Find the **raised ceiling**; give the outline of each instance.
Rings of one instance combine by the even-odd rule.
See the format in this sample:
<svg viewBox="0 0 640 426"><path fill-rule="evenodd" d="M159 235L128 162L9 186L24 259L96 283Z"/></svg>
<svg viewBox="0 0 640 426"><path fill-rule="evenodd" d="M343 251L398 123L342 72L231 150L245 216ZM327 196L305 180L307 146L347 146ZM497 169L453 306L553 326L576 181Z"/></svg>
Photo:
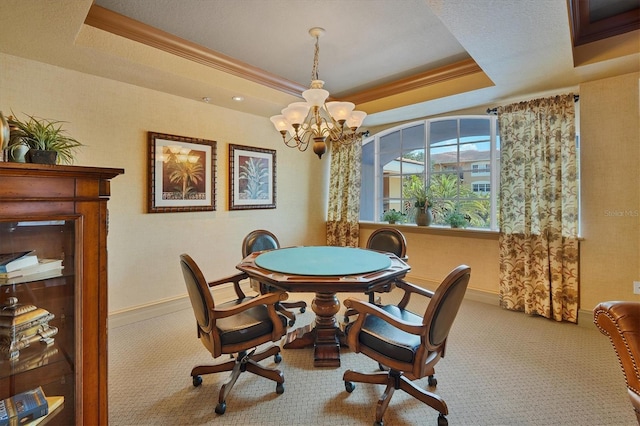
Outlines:
<svg viewBox="0 0 640 426"><path fill-rule="evenodd" d="M36 0L3 0L0 4L0 51L194 99L210 98L210 103L266 117L277 113L308 86L311 75L314 41L306 32L315 25L327 29L320 41L319 75L334 98L350 100L369 113L364 126L375 126L479 106L492 106L521 97L576 88L581 82L638 71L640 66L640 43L637 30L581 46L578 55L573 47L568 3L560 0L515 1L507 0L362 0L95 0L59 0L55 2ZM240 104L231 100L236 94L246 98Z"/></svg>

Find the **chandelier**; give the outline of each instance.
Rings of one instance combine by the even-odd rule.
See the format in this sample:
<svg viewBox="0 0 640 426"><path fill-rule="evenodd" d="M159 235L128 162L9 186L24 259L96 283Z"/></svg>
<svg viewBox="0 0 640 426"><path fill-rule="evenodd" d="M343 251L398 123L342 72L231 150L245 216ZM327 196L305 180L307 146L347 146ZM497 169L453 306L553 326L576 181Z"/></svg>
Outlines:
<svg viewBox="0 0 640 426"><path fill-rule="evenodd" d="M289 147L305 151L312 140L313 142L313 151L320 158L326 151L326 142L337 143L352 143L360 140L362 133L356 133L367 114L361 111L354 111L355 105L350 102L325 101L329 96L329 92L323 89L324 81L318 79L319 37L326 31L322 28L314 27L309 30L309 34L315 38L315 50L310 89L304 91L302 95L306 102L295 102L290 104L282 110L280 115L273 115L270 119L276 129L281 133L284 143Z"/></svg>

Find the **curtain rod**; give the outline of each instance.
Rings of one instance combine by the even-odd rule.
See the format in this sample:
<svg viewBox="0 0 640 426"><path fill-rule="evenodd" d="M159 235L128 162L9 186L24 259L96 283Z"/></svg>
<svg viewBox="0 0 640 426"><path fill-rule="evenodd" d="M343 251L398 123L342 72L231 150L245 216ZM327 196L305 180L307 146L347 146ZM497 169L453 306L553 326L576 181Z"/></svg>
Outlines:
<svg viewBox="0 0 640 426"><path fill-rule="evenodd" d="M493 108L488 108L486 111L487 114L497 114L497 107ZM574 95L574 102L577 102L579 99L579 95Z"/></svg>

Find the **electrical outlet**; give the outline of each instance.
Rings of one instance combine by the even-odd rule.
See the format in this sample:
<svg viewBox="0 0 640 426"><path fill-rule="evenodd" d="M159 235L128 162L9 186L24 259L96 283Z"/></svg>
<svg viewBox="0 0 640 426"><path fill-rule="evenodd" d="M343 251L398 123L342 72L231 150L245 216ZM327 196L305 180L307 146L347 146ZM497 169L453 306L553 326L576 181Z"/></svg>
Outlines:
<svg viewBox="0 0 640 426"><path fill-rule="evenodd" d="M633 284L633 290L634 294L640 294L640 281L634 281Z"/></svg>

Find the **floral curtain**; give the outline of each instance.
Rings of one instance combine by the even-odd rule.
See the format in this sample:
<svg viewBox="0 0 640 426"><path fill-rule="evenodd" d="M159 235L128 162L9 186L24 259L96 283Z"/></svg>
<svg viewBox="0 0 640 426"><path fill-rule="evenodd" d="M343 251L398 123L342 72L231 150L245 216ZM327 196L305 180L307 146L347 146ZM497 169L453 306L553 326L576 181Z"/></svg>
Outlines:
<svg viewBox="0 0 640 426"><path fill-rule="evenodd" d="M574 95L570 94L504 106L497 109L501 140L500 211L499 257L500 261L500 302L502 307L561 321L577 322L579 296L578 207Z"/></svg>
<svg viewBox="0 0 640 426"><path fill-rule="evenodd" d="M358 247L359 239L359 210L360 204L362 139L360 135L351 143L332 143L329 192L327 230L327 244L331 246L345 246Z"/></svg>

